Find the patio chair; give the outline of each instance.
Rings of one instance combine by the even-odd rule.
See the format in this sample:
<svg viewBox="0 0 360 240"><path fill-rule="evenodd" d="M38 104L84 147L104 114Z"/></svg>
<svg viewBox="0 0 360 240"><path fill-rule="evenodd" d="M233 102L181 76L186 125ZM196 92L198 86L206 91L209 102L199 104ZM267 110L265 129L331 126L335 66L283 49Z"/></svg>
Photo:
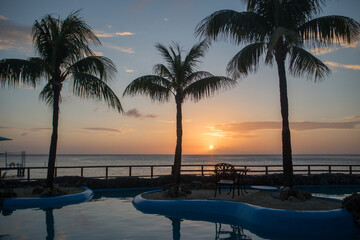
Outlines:
<svg viewBox="0 0 360 240"><path fill-rule="evenodd" d="M237 186L238 192L238 196L239 194L239 180L238 175L233 165L225 163L220 163L215 165L216 184L215 193L215 198L218 190L220 195L221 193L221 187L224 186L228 186L231 188L230 189L228 193L229 195L232 190L232 198L234 198L235 190L235 186Z"/></svg>

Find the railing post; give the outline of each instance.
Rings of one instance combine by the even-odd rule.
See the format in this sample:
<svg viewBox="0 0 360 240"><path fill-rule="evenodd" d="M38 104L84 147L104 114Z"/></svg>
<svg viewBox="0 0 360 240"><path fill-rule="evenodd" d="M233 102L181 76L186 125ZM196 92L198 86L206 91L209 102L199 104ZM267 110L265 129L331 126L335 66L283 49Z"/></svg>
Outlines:
<svg viewBox="0 0 360 240"><path fill-rule="evenodd" d="M81 177L83 177L83 172L84 168L82 166L81 168Z"/></svg>
<svg viewBox="0 0 360 240"><path fill-rule="evenodd" d="M106 179L108 179L108 166L106 166Z"/></svg>
<svg viewBox="0 0 360 240"><path fill-rule="evenodd" d="M311 175L311 169L309 164L308 167L308 175Z"/></svg>
<svg viewBox="0 0 360 240"><path fill-rule="evenodd" d="M268 166L265 166L266 170L266 176L268 173Z"/></svg>
<svg viewBox="0 0 360 240"><path fill-rule="evenodd" d="M349 169L349 174L352 174L352 166L350 164Z"/></svg>
<svg viewBox="0 0 360 240"><path fill-rule="evenodd" d="M151 166L151 178L153 178L153 166Z"/></svg>
<svg viewBox="0 0 360 240"><path fill-rule="evenodd" d="M55 177L57 177L57 167L55 167Z"/></svg>
<svg viewBox="0 0 360 240"><path fill-rule="evenodd" d="M132 168L133 167L129 166L129 176L133 175L132 174Z"/></svg>
<svg viewBox="0 0 360 240"><path fill-rule="evenodd" d="M205 166L201 165L201 175L204 176L204 167Z"/></svg>
<svg viewBox="0 0 360 240"><path fill-rule="evenodd" d="M30 180L30 168L28 168L27 171L27 179L29 183Z"/></svg>
<svg viewBox="0 0 360 240"><path fill-rule="evenodd" d="M331 174L331 165L329 165L329 174Z"/></svg>

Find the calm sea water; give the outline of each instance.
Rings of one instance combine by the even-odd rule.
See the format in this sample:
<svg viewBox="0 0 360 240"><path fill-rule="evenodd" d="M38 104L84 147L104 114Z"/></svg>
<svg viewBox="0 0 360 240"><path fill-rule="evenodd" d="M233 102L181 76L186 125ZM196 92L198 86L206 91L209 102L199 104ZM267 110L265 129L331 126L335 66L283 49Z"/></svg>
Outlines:
<svg viewBox="0 0 360 240"><path fill-rule="evenodd" d="M60 155L57 156L56 167L71 166L106 166L129 165L172 165L173 161L173 155ZM217 163L224 162L236 165L244 165L248 166L255 165L282 165L282 155L183 155L182 160L182 165L213 165ZM293 155L293 164L330 165L342 164L345 165L360 165L360 154L356 155ZM26 167L47 167L48 155L26 155ZM84 169L84 175L100 177L105 176L104 168L93 168L89 169ZM110 168L109 172L109 176L124 176L129 174L128 168ZM80 175L80 168L76 169L58 169L58 176L67 175ZM132 176L150 175L150 168L132 168ZM172 168L168 167L166 168L156 168L154 174L169 174ZM46 170L31 170L31 177L43 177ZM9 155L7 162L21 162L20 155ZM0 167L5 166L4 158L0 158ZM256 167L250 167L254 170Z"/></svg>

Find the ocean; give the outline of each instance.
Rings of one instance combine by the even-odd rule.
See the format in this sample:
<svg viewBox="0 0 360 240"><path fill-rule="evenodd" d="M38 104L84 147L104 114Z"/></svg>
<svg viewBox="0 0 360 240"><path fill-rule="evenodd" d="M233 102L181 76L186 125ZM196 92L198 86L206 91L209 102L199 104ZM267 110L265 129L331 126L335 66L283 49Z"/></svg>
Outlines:
<svg viewBox="0 0 360 240"><path fill-rule="evenodd" d="M83 155L57 154L56 167L79 166L113 166L124 165L128 166L145 165L173 165L173 155ZM225 162L235 165L248 166L253 170L260 169L253 166L256 165L282 165L282 155L272 155L183 155L182 160L182 165L215 165L216 163ZM360 154L317 154L313 155L309 154L293 154L293 165L359 165L359 167L354 167L354 170L360 170ZM25 167L47 167L48 155L31 155L26 155ZM84 169L84 176L105 177L105 167L99 168L89 168ZM124 176L129 175L129 167L122 168L109 168L108 176ZM132 167L132 176L150 175L150 167ZM62 169L58 169L58 176L67 175L80 175L80 168L74 169L68 168ZM165 167L163 168L155 168L154 175L170 174L172 167ZM31 170L31 177L45 177L46 170ZM22 161L20 155L9 155L7 160L8 164L12 162L17 163ZM4 157L0 157L0 166L5 167ZM343 167L340 169L348 170L348 167ZM324 167L325 171L329 168Z"/></svg>

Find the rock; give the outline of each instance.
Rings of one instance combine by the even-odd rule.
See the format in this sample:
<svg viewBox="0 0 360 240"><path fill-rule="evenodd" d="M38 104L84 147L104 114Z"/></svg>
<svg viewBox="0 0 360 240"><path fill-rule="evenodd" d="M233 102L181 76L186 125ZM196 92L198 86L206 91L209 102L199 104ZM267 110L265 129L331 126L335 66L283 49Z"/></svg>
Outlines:
<svg viewBox="0 0 360 240"><path fill-rule="evenodd" d="M342 202L342 208L346 208L352 215L357 225L360 227L360 194L358 193L353 193L353 194L345 198L344 199Z"/></svg>
<svg viewBox="0 0 360 240"><path fill-rule="evenodd" d="M308 200L312 199L312 194L308 192L302 192L302 193L304 196L306 200Z"/></svg>
<svg viewBox="0 0 360 240"><path fill-rule="evenodd" d="M291 202L300 202L300 200L294 196L289 196L287 200Z"/></svg>
<svg viewBox="0 0 360 240"><path fill-rule="evenodd" d="M202 182L198 181L192 181L191 184L192 189L196 189L197 190L203 187L201 186L203 185Z"/></svg>
<svg viewBox="0 0 360 240"><path fill-rule="evenodd" d="M202 187L204 188L202 189L215 189L216 188L216 184L214 183L204 183Z"/></svg>
<svg viewBox="0 0 360 240"><path fill-rule="evenodd" d="M282 191L281 189L280 194L280 199L283 201L288 199L289 195L288 191Z"/></svg>
<svg viewBox="0 0 360 240"><path fill-rule="evenodd" d="M303 195L301 191L297 190L295 190L295 196L298 200L302 201L306 201L306 199L304 195Z"/></svg>
<svg viewBox="0 0 360 240"><path fill-rule="evenodd" d="M0 191L0 197L3 198L10 198L17 197L17 194L11 189L5 189L2 191Z"/></svg>
<svg viewBox="0 0 360 240"><path fill-rule="evenodd" d="M286 187L284 188L280 188L279 192L280 198L282 201L291 199L289 198L292 197L293 197L301 201L305 201L311 199L312 197L312 195L311 194L307 192L303 192L294 188L295 187Z"/></svg>
<svg viewBox="0 0 360 240"><path fill-rule="evenodd" d="M282 199L280 197L280 193L278 192L274 192L270 195L274 198L277 199Z"/></svg>
<svg viewBox="0 0 360 240"><path fill-rule="evenodd" d="M40 186L37 186L33 189L32 194L40 194L46 189L44 187L39 185Z"/></svg>

